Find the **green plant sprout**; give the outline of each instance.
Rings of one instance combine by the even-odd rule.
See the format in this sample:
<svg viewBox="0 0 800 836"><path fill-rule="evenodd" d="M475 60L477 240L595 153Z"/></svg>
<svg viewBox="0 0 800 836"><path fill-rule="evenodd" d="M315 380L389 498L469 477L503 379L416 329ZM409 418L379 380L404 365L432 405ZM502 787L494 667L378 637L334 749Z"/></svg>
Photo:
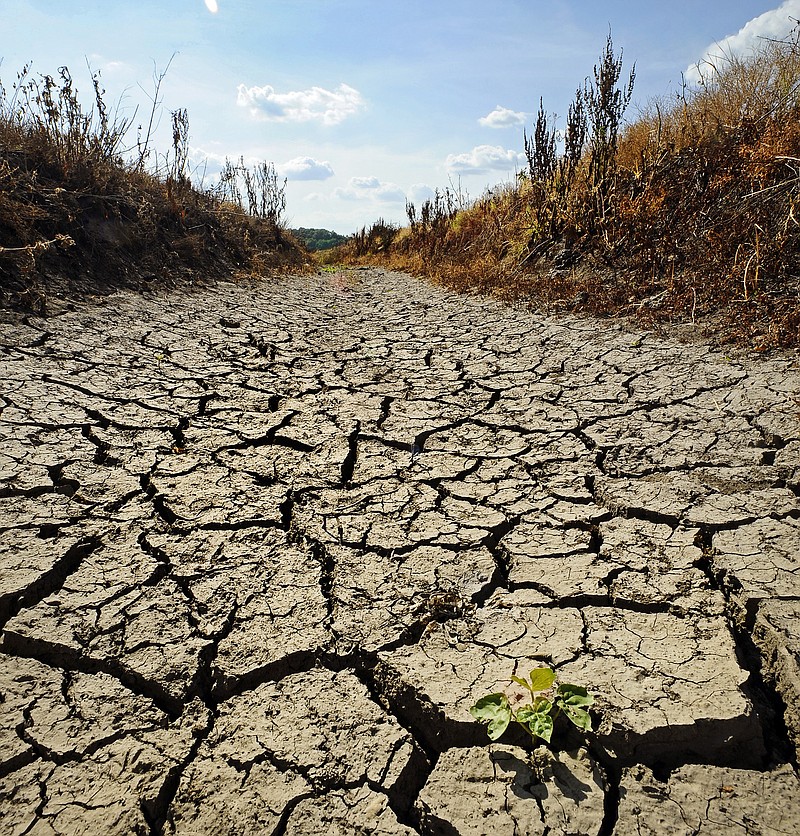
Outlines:
<svg viewBox="0 0 800 836"><path fill-rule="evenodd" d="M512 681L523 687L530 693L531 701L514 709L505 693L492 693L481 698L470 708L470 712L476 720L487 725L488 736L493 741L500 738L512 720L522 726L532 737L534 741L539 738L550 744L555 719L562 714L584 733L592 730L591 719L587 709L595 702L584 687L564 683L556 684L556 674L550 667L541 667L531 671L529 680L515 676L511 677Z"/></svg>

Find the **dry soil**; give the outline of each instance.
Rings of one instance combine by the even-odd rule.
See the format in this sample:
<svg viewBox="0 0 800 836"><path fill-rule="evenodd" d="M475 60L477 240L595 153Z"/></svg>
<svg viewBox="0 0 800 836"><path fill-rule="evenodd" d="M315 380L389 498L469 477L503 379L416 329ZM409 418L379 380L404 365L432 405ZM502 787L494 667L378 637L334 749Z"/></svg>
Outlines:
<svg viewBox="0 0 800 836"><path fill-rule="evenodd" d="M358 270L145 296L127 293L69 303L52 299L48 318L1 314L0 340L0 830L16 836L95 834L382 834L521 836L525 834L796 834L800 829L800 784L795 766L800 745L800 364L794 355L762 358L683 343L608 322L546 317L448 293L402 274ZM475 699L543 663L595 694L594 734L563 734L549 750L512 731L494 745L467 711Z"/></svg>

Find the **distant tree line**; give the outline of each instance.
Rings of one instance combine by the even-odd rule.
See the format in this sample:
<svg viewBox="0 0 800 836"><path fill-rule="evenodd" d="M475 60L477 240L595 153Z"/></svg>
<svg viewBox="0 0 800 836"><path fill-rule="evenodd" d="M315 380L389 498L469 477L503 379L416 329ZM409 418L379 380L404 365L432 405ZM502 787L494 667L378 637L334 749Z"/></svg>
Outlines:
<svg viewBox="0 0 800 836"><path fill-rule="evenodd" d="M303 243L310 251L318 251L332 248L344 243L348 238L333 231L325 229L309 228L301 228L291 230L295 237Z"/></svg>

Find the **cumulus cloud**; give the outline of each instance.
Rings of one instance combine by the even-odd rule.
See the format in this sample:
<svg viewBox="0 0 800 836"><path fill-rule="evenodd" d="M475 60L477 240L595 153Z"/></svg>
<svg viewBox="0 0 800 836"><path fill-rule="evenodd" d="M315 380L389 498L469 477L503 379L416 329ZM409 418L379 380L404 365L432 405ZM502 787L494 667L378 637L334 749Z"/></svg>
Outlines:
<svg viewBox="0 0 800 836"><path fill-rule="evenodd" d="M408 196L411 201L415 203L423 203L427 200L433 200L435 196L435 192L433 188L426 184L414 184L409 188Z"/></svg>
<svg viewBox="0 0 800 836"><path fill-rule="evenodd" d="M365 105L364 99L358 91L343 83L332 91L316 86L307 90L278 93L270 85L248 87L242 83L238 87L237 104L248 109L252 116L265 120L281 122L301 122L318 121L326 125L336 125L359 112Z"/></svg>
<svg viewBox="0 0 800 836"><path fill-rule="evenodd" d="M780 39L789 34L800 17L800 0L786 0L777 8L766 12L750 20L735 34L727 36L719 42L709 46L696 64L689 67L685 72L686 81L690 84L697 84L702 80L705 74L727 57L734 56L746 56L765 39Z"/></svg>
<svg viewBox="0 0 800 836"><path fill-rule="evenodd" d="M327 161L318 161L309 157L297 157L277 167L281 174L290 180L297 181L306 181L325 180L335 175L331 164Z"/></svg>
<svg viewBox="0 0 800 836"><path fill-rule="evenodd" d="M398 203L405 202L406 198L405 192L395 183L381 181L375 177L352 177L349 182L347 187L334 189L333 195L338 198L351 201L368 199L382 203Z"/></svg>
<svg viewBox="0 0 800 836"><path fill-rule="evenodd" d="M375 177L353 177L350 181L350 186L359 190L369 190L378 189L381 185L380 181Z"/></svg>
<svg viewBox="0 0 800 836"><path fill-rule="evenodd" d="M375 193L376 199L383 203L405 203L406 199L405 192L397 185L393 183L383 183Z"/></svg>
<svg viewBox="0 0 800 836"><path fill-rule="evenodd" d="M131 65L119 60L111 60L98 53L91 53L88 58L88 62L91 69L97 68L105 75L109 75L113 73L131 73L133 69Z"/></svg>
<svg viewBox="0 0 800 836"><path fill-rule="evenodd" d="M482 145L473 148L470 152L448 155L445 164L448 169L455 172L467 174L485 173L491 171L506 171L522 167L525 161L524 155L498 146Z"/></svg>
<svg viewBox="0 0 800 836"><path fill-rule="evenodd" d="M486 116L479 118L478 122L483 126L491 128L498 129L522 125L526 121L527 114L523 112L518 112L498 105L495 109Z"/></svg>

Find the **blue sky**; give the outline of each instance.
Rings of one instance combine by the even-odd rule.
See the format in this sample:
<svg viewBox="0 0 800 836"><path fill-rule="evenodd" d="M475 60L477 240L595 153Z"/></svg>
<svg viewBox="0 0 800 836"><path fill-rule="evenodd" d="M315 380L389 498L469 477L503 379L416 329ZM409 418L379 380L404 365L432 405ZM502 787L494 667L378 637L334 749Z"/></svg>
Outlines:
<svg viewBox="0 0 800 836"><path fill-rule="evenodd" d="M744 52L758 36L784 34L800 14L800 0L673 0L669 2L569 0L204 0L0 0L0 78L8 88L21 66L32 61L34 72L54 74L59 66L68 65L82 90L91 91L87 62L101 73L109 98L129 117L139 104L139 122L148 110L154 69L163 70L174 55L161 89L164 112L156 145L162 153L170 146L168 110L188 109L192 160L210 184L224 157L270 160L287 179L287 220L290 226L322 226L347 234L378 218L403 222L406 197L420 203L435 188L458 184L471 197L512 178L522 162L522 125L530 126L541 96L548 111L562 118L577 86L590 74L611 26L615 46L624 50L626 68L636 63L635 103L679 89L682 75L717 44Z"/></svg>

